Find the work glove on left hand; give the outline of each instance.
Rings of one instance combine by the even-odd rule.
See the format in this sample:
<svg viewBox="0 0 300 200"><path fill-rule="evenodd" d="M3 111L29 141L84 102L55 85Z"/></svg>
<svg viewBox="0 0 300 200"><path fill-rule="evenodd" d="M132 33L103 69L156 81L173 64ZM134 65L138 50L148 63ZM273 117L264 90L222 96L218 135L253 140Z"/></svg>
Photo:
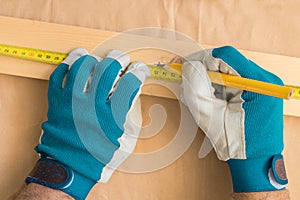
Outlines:
<svg viewBox="0 0 300 200"><path fill-rule="evenodd" d="M130 65L126 73L120 78L119 74L129 63L130 59L128 55L120 51L113 50L102 61L99 57L88 55L87 51L83 49L76 49L70 53L63 63L59 65L50 77L48 96L49 109L48 110L48 120L42 124L43 133L40 144L36 147L36 151L42 155L40 161L53 162L63 167L67 174L67 179L55 184L42 182L31 176L27 177L27 182L36 182L65 192L77 199L84 199L90 190L96 182L107 182L113 172L132 152L135 146L140 131L141 123L141 111L139 99L140 90L146 77L151 75L146 65L142 63L134 63ZM109 95L116 84L116 86L111 96Z"/></svg>

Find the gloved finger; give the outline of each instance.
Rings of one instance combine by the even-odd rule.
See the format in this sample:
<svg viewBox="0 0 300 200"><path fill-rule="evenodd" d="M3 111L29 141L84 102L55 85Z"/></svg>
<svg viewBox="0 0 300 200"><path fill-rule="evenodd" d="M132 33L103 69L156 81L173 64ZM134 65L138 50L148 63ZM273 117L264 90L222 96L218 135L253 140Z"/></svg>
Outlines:
<svg viewBox="0 0 300 200"><path fill-rule="evenodd" d="M127 72L122 76L117 85L115 90L112 94L110 100L113 116L126 116L126 114L131 107L135 102L140 93L141 86L142 86L146 78L150 76L150 71L147 66L143 63L139 62L135 62L130 65ZM118 126L122 127L125 121L125 117L121 118L115 117L116 122Z"/></svg>
<svg viewBox="0 0 300 200"><path fill-rule="evenodd" d="M73 50L68 54L68 55L63 61L62 63L66 64L70 67L81 57L85 55L89 55L89 54L87 50L82 48L77 48ZM98 56L94 55L90 55L90 56L94 57L99 63L102 59L102 58Z"/></svg>
<svg viewBox="0 0 300 200"><path fill-rule="evenodd" d="M90 80L93 73L94 68L98 62L98 60L93 56L87 55L78 59L72 66L68 74L67 75L66 84L66 88L74 86L73 87L73 92L83 93L87 92L87 88Z"/></svg>
<svg viewBox="0 0 300 200"><path fill-rule="evenodd" d="M121 72L121 70L125 68L129 63L130 59L129 55L121 51L117 50L112 50L112 51L108 53L107 57L105 58L95 66L95 68L91 83L89 89L89 93L95 94L96 92L99 103L100 102L106 102L107 99L109 94L117 80L118 76Z"/></svg>
<svg viewBox="0 0 300 200"><path fill-rule="evenodd" d="M226 94L225 87L223 86L212 83L211 82L210 78L204 78L209 76L207 76L207 71L221 71L225 73L227 73L226 69L224 69L223 65L219 65L211 55L211 50L207 49L209 50L202 50L189 55L188 56L184 58L183 69L183 78L185 77L191 80L192 76L194 81L193 86L194 84L196 89L197 88L201 89L202 93L203 96L205 92L209 92L204 96L218 97L216 98L222 99L226 99ZM207 90L208 86L210 86L211 90ZM211 96L211 91L213 95L213 96ZM201 87L205 87L206 88L201 88Z"/></svg>
<svg viewBox="0 0 300 200"><path fill-rule="evenodd" d="M201 50L191 54L183 58L184 63L189 62L197 61L202 63L206 70L213 71L220 71L220 66L219 66L215 64L215 60L211 55L211 50L209 49L204 49L206 50Z"/></svg>
<svg viewBox="0 0 300 200"><path fill-rule="evenodd" d="M93 69L93 68L98 62L98 61L95 57L88 55L84 55L78 59L73 63L66 76L66 78L65 89L72 90L80 92L84 92L84 89Z"/></svg>
<svg viewBox="0 0 300 200"><path fill-rule="evenodd" d="M63 63L57 66L57 67L52 73L49 80L49 91L51 91L55 89L62 89L63 85L63 81L65 76L68 71L69 66L67 64Z"/></svg>
<svg viewBox="0 0 300 200"><path fill-rule="evenodd" d="M182 67L182 82L183 92L185 92L190 93L185 96L187 97L192 94L196 94L206 98L214 98L215 96L214 95L215 89L216 88L212 87L211 82L206 71L207 71L207 67L201 62L197 60L193 61L185 61ZM185 101L194 100L192 99L186 99L188 100L183 100L183 102Z"/></svg>
<svg viewBox="0 0 300 200"><path fill-rule="evenodd" d="M149 69L145 63L139 62L133 62L128 68L127 72L125 74L121 79L125 77L125 76L129 76L131 74L135 77L143 84L147 77L150 77L151 73Z"/></svg>
<svg viewBox="0 0 300 200"><path fill-rule="evenodd" d="M224 127L224 114L228 103L226 99L220 98L216 95L216 88L212 85L207 73L207 67L197 58L193 61L188 61L183 63L182 70L182 86L181 101L186 105L187 105L195 121L208 137L205 141L204 145L201 149L200 155L202 156L206 155L211 148L209 147L216 145L222 135ZM217 151L218 157L223 159L227 158L227 155ZM208 143L208 138L210 143Z"/></svg>
<svg viewBox="0 0 300 200"><path fill-rule="evenodd" d="M84 55L87 55L88 53L85 49L79 48L72 50L64 60L53 72L50 77L50 82L49 87L53 88L51 89L57 88L62 89L64 86L64 79L68 70L69 66L70 66L79 58Z"/></svg>
<svg viewBox="0 0 300 200"><path fill-rule="evenodd" d="M62 63L69 65L67 66L72 66L75 61L79 59L81 57L85 55L88 55L89 54L87 50L82 48L77 48L73 50L72 50L64 60Z"/></svg>
<svg viewBox="0 0 300 200"><path fill-rule="evenodd" d="M220 59L228 65L240 75L243 77L267 82L274 83L282 85L284 83L277 76L263 69L240 53L238 50L231 46L223 46L225 47L216 48L212 50L212 57Z"/></svg>

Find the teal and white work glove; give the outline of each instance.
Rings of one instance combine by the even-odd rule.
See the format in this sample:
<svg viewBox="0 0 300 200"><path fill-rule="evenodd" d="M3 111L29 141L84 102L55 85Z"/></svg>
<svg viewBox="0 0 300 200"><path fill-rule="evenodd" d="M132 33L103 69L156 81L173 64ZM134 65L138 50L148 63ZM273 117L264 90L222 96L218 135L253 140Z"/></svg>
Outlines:
<svg viewBox="0 0 300 200"><path fill-rule="evenodd" d="M40 143L35 149L42 156L26 180L27 184L33 182L52 188L61 190L79 200L84 199L96 182L107 182L113 172L133 151L140 131L142 119L139 95L144 81L150 72L146 65L138 62L131 64L125 74L120 78L120 74L130 61L129 55L117 50L111 51L103 60L96 56L89 55L85 49L76 49L60 64L52 74L49 82L48 101L49 105L48 114L48 120L42 124L43 133Z"/></svg>
<svg viewBox="0 0 300 200"><path fill-rule="evenodd" d="M272 191L284 188L287 183L286 175L283 160L281 153L283 150L283 100L278 98L273 97L218 85L212 84L205 70L215 71L267 82L283 85L281 79L249 60L233 47L226 46L218 48L205 50L197 52L187 57L183 65L182 100L188 107L192 114L196 122L205 133L215 150L219 159L227 162L230 168L235 192L249 192Z"/></svg>

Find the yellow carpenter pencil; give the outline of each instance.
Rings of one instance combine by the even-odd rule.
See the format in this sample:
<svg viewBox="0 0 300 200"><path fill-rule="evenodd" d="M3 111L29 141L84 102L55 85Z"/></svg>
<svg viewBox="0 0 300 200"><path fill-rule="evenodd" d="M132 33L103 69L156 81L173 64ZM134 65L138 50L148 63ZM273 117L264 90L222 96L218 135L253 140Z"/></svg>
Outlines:
<svg viewBox="0 0 300 200"><path fill-rule="evenodd" d="M300 99L300 88L296 86L283 86L264 82L245 78L237 76L222 73L218 72L208 71L208 75L213 83L214 83L226 86L240 89L267 95L280 98L287 99L293 98L296 99ZM181 64L173 63L168 65L177 72L181 74Z"/></svg>

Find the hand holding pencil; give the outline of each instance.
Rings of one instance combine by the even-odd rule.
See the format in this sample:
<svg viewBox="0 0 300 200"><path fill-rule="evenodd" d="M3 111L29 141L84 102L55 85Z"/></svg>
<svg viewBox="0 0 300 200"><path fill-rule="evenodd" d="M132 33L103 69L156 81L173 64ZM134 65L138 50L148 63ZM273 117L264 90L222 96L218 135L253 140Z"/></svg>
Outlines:
<svg viewBox="0 0 300 200"><path fill-rule="evenodd" d="M254 92L288 100L291 99L296 99L300 100L300 86L284 85L279 85L275 84L243 77L236 75L228 74L216 71L212 71L208 70L207 73L212 83L225 86L239 89ZM176 57L171 60L169 64L167 64L165 68L178 74L182 74L182 65L183 59L179 57Z"/></svg>
<svg viewBox="0 0 300 200"><path fill-rule="evenodd" d="M214 148L219 159L227 162L231 171L233 183L234 191L238 193L249 192L275 191L285 188L287 181L283 159L281 153L283 149L283 99L257 93L234 88L212 83L206 71L215 71L223 73L274 84L283 86L283 82L279 77L265 70L250 60L245 57L233 47L227 46L214 49L210 49L197 52L187 57L182 67L182 102L188 107L196 122L206 135L210 142Z"/></svg>

